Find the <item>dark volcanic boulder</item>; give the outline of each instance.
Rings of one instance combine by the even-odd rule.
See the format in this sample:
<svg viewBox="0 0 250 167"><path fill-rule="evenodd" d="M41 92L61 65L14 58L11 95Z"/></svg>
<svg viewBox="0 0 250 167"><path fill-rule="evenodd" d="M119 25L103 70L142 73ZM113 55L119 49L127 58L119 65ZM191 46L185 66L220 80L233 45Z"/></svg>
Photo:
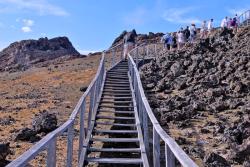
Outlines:
<svg viewBox="0 0 250 167"><path fill-rule="evenodd" d="M230 167L230 166L226 160L224 158L217 154L212 152L212 153L207 154L204 159L204 163L205 163L207 167Z"/></svg>
<svg viewBox="0 0 250 167"><path fill-rule="evenodd" d="M244 141L240 146L237 146L237 148L231 151L229 156L229 160L230 159L239 163L242 164L244 163L244 161L250 160L250 138L249 138L245 140Z"/></svg>
<svg viewBox="0 0 250 167"><path fill-rule="evenodd" d="M36 136L37 133L33 130L28 128L24 128L22 129L16 134L15 141L21 140L22 141L27 141L34 142L40 139L40 138Z"/></svg>
<svg viewBox="0 0 250 167"><path fill-rule="evenodd" d="M3 167L5 166L10 162L6 160L6 157L11 153L10 146L9 144L11 143L7 143L5 144L0 144L0 167Z"/></svg>
<svg viewBox="0 0 250 167"><path fill-rule="evenodd" d="M48 133L56 129L57 127L57 118L55 114L51 114L46 111L42 111L44 112L41 112L37 115L35 117L32 122L33 129L38 133L45 132L43 133Z"/></svg>

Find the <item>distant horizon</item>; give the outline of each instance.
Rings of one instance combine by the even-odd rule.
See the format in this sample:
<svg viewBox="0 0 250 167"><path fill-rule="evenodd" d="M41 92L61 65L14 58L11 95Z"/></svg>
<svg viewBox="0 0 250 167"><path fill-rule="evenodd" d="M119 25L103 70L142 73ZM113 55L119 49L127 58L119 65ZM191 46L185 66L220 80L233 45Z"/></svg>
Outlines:
<svg viewBox="0 0 250 167"><path fill-rule="evenodd" d="M232 17L236 14L239 15L250 8L250 4L249 0L242 0L240 3L232 0L220 0L222 1L213 0L201 2L198 0L177 1L163 0L127 0L124 2L113 0L106 1L88 0L75 0L74 3L64 0L0 0L0 12L2 17L0 19L0 50L4 49L12 43L18 41L30 39L38 39L42 37L55 38L53 37L65 36L69 38L75 48L81 53L100 51L104 50L110 46L116 37L117 37L125 30L129 31L135 29L138 33L143 34L162 32L163 33L177 31L182 27L185 27L193 22L199 27L202 21L213 18L215 26L219 26L222 19L226 16Z"/></svg>

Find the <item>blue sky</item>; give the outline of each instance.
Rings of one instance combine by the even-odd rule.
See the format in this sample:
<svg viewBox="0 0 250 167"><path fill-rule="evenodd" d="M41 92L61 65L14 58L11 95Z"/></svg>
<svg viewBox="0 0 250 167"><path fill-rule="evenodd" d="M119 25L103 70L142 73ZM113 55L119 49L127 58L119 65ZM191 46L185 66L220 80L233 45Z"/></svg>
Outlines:
<svg viewBox="0 0 250 167"><path fill-rule="evenodd" d="M196 22L199 26L201 21L213 18L218 26L223 17L228 16L232 16L236 13L241 13L250 8L250 0L244 0L237 1L233 0L209 0L205 1L197 0L125 0L38 0L0 0L0 50L13 42L25 39L36 39L47 36L49 38L60 36L67 36L72 42L75 47L82 53L90 51L100 51L110 46L114 39L124 30L136 29L138 33L159 32L165 32L174 31L178 29L182 26L188 25L192 22Z"/></svg>

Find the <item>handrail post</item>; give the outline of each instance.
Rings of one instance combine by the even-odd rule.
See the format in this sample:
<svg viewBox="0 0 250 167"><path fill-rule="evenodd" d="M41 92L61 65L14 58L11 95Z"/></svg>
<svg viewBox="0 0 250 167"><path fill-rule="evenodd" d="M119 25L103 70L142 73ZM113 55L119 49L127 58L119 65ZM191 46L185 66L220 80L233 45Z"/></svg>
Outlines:
<svg viewBox="0 0 250 167"><path fill-rule="evenodd" d="M138 61L139 57L138 59L139 53L139 51L137 47L136 50L136 65L138 69L138 67L139 59Z"/></svg>
<svg viewBox="0 0 250 167"><path fill-rule="evenodd" d="M96 83L95 82L91 90L90 95L89 101L90 105L89 106L88 121L88 128L87 128L89 131L91 120L93 107L94 103L93 98L94 100L94 94L95 90L96 86L95 88Z"/></svg>
<svg viewBox="0 0 250 167"><path fill-rule="evenodd" d="M153 129L153 161L154 167L160 167L160 137L155 128L154 126Z"/></svg>
<svg viewBox="0 0 250 167"><path fill-rule="evenodd" d="M45 166L50 167L56 167L56 138L53 138L48 145L47 150L47 165Z"/></svg>
<svg viewBox="0 0 250 167"><path fill-rule="evenodd" d="M68 134L67 149L67 167L72 167L73 153L73 147L74 131L74 120L69 127L68 130Z"/></svg>
<svg viewBox="0 0 250 167"><path fill-rule="evenodd" d="M112 50L112 67L113 67L115 63L114 60L115 56L115 52L113 48Z"/></svg>
<svg viewBox="0 0 250 167"><path fill-rule="evenodd" d="M79 147L78 158L78 162L79 162L81 154L82 146L83 148L83 143L85 139L85 133L84 124L85 108L85 98L84 101L82 103L80 114L80 128L79 143Z"/></svg>
<svg viewBox="0 0 250 167"><path fill-rule="evenodd" d="M143 110L143 134L145 146L146 152L149 157L149 143L148 128L148 118L145 107Z"/></svg>
<svg viewBox="0 0 250 167"><path fill-rule="evenodd" d="M166 163L166 167L175 167L175 157L172 152L168 145L167 144L166 142L165 144L165 155Z"/></svg>

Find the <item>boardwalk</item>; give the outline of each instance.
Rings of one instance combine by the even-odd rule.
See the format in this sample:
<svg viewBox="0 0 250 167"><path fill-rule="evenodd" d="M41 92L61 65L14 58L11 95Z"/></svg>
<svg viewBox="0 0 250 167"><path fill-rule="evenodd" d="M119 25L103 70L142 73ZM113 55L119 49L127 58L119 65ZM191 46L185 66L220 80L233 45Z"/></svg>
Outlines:
<svg viewBox="0 0 250 167"><path fill-rule="evenodd" d="M116 66L112 69L107 72L106 78L102 95L99 104L95 121L94 122L94 128L90 140L90 145L87 150L87 154L85 160L85 164L91 163L106 164L106 166L110 166L112 164L119 164L116 166L131 166L132 163L134 167L135 166L148 166L147 158L143 141L142 139L141 128L139 125L138 115L133 99L128 74L128 65L127 61L122 61ZM98 155L95 153L99 153Z"/></svg>
<svg viewBox="0 0 250 167"><path fill-rule="evenodd" d="M99 166L120 167L127 166L132 167L134 166L147 167L151 166L158 167L162 166L171 167L175 166L176 161L184 167L198 167L179 146L162 128L155 117L151 109L144 93L137 67L140 58L146 59L149 55L156 55L162 45L153 45L153 52L149 52L150 47L140 46L131 51L129 55L128 61L121 60L121 50L113 48L103 52L102 58L96 75L86 91L82 96L77 104L70 117L65 123L52 132L47 135L14 161L10 163L7 167L22 167L27 165L43 151L47 152L46 161L48 167L57 167L57 142L60 137L66 134L67 138L65 166L69 167L73 167L73 158L77 156L78 167L98 165ZM105 54L112 54L112 67L106 70L105 58ZM74 130L77 125L80 126L79 135L74 134ZM73 149L75 139L79 144L76 149ZM146 56L142 55L141 51L146 51ZM88 99L90 103L87 106Z"/></svg>

